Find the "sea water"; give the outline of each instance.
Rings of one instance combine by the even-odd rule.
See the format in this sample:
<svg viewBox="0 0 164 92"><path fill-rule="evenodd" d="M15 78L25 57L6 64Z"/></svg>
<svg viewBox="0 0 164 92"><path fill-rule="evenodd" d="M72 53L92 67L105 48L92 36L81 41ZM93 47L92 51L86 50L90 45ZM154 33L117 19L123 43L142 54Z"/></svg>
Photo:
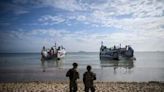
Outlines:
<svg viewBox="0 0 164 92"><path fill-rule="evenodd" d="M82 79L83 74L86 70L86 65L91 65L93 70L93 72L95 72L97 76L97 80L106 81L164 81L164 52L135 52L134 56L135 56L136 60L129 60L123 59L118 61L110 60L100 60L99 55L99 53L95 52L80 52L72 53L74 52L70 53L67 53L64 59L58 60L55 59L53 60L42 61L40 53L1 53L0 56L0 82L24 81L32 81L61 80L65 80L69 79L65 77L65 75L66 71L70 68L72 68L72 63L76 62L77 64L78 62L78 70L80 74L80 79Z"/></svg>

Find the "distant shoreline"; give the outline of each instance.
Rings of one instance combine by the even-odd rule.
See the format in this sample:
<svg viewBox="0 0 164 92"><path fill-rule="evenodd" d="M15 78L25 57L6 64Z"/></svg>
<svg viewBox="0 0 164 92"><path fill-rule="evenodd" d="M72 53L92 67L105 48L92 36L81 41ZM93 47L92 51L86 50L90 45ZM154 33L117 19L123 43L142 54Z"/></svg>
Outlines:
<svg viewBox="0 0 164 92"><path fill-rule="evenodd" d="M0 52L0 54L37 54L41 52L39 52ZM164 52L164 51L135 51L135 53L139 53L144 52L142 53L155 52ZM69 53L100 53L98 52L91 52L83 51L79 51L77 52L66 52Z"/></svg>

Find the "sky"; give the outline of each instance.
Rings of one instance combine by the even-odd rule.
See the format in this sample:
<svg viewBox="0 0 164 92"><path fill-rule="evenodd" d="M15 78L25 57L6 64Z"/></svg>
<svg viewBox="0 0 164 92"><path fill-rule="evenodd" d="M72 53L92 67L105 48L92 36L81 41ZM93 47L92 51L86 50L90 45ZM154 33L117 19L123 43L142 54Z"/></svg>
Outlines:
<svg viewBox="0 0 164 92"><path fill-rule="evenodd" d="M127 45L131 45L135 51L164 51L164 0L1 0L0 3L0 52L40 52L43 46L49 48L55 44L55 41L59 45L63 45L68 52L85 51L94 52L99 50L102 41L108 47L113 47L113 45L119 46L120 43L123 46Z"/></svg>

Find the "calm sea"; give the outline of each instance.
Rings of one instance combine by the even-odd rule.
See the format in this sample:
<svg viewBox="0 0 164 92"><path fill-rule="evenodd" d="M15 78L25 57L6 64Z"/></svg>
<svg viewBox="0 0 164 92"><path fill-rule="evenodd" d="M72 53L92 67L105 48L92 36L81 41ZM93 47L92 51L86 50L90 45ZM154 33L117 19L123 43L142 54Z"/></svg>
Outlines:
<svg viewBox="0 0 164 92"><path fill-rule="evenodd" d="M38 53L24 53L0 54L0 82L24 81L32 81L61 80L65 80L69 79L65 77L65 74L68 69L72 67L72 63L75 62L79 63L78 69L82 80L82 76L86 69L85 69L87 65L91 65L93 69L97 76L97 79L103 81L164 81L164 52L136 52L135 54L136 60L121 60L117 61L105 60L100 60L99 57L99 53L90 53L84 52L86 53L67 53L65 58L60 60L52 60L41 62L41 55Z"/></svg>

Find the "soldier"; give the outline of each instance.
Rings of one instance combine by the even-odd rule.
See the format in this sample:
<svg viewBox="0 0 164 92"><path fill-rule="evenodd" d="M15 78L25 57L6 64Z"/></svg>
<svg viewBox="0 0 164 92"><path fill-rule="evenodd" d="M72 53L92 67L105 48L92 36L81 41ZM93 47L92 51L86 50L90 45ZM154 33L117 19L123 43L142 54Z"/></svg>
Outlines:
<svg viewBox="0 0 164 92"><path fill-rule="evenodd" d="M92 68L89 64L87 67L87 73L86 71L83 75L83 80L85 87L85 92L89 92L90 89L92 91L90 92L95 92L95 88L93 82L95 79L96 81L96 75L92 72L91 71Z"/></svg>
<svg viewBox="0 0 164 92"><path fill-rule="evenodd" d="M78 88L77 90L77 81L75 80L79 79L79 74L76 69L77 69L78 64L77 63L73 63L73 68L68 70L67 74L66 72L66 77L69 77L70 81L70 85L69 83L70 87L70 92L77 92Z"/></svg>

